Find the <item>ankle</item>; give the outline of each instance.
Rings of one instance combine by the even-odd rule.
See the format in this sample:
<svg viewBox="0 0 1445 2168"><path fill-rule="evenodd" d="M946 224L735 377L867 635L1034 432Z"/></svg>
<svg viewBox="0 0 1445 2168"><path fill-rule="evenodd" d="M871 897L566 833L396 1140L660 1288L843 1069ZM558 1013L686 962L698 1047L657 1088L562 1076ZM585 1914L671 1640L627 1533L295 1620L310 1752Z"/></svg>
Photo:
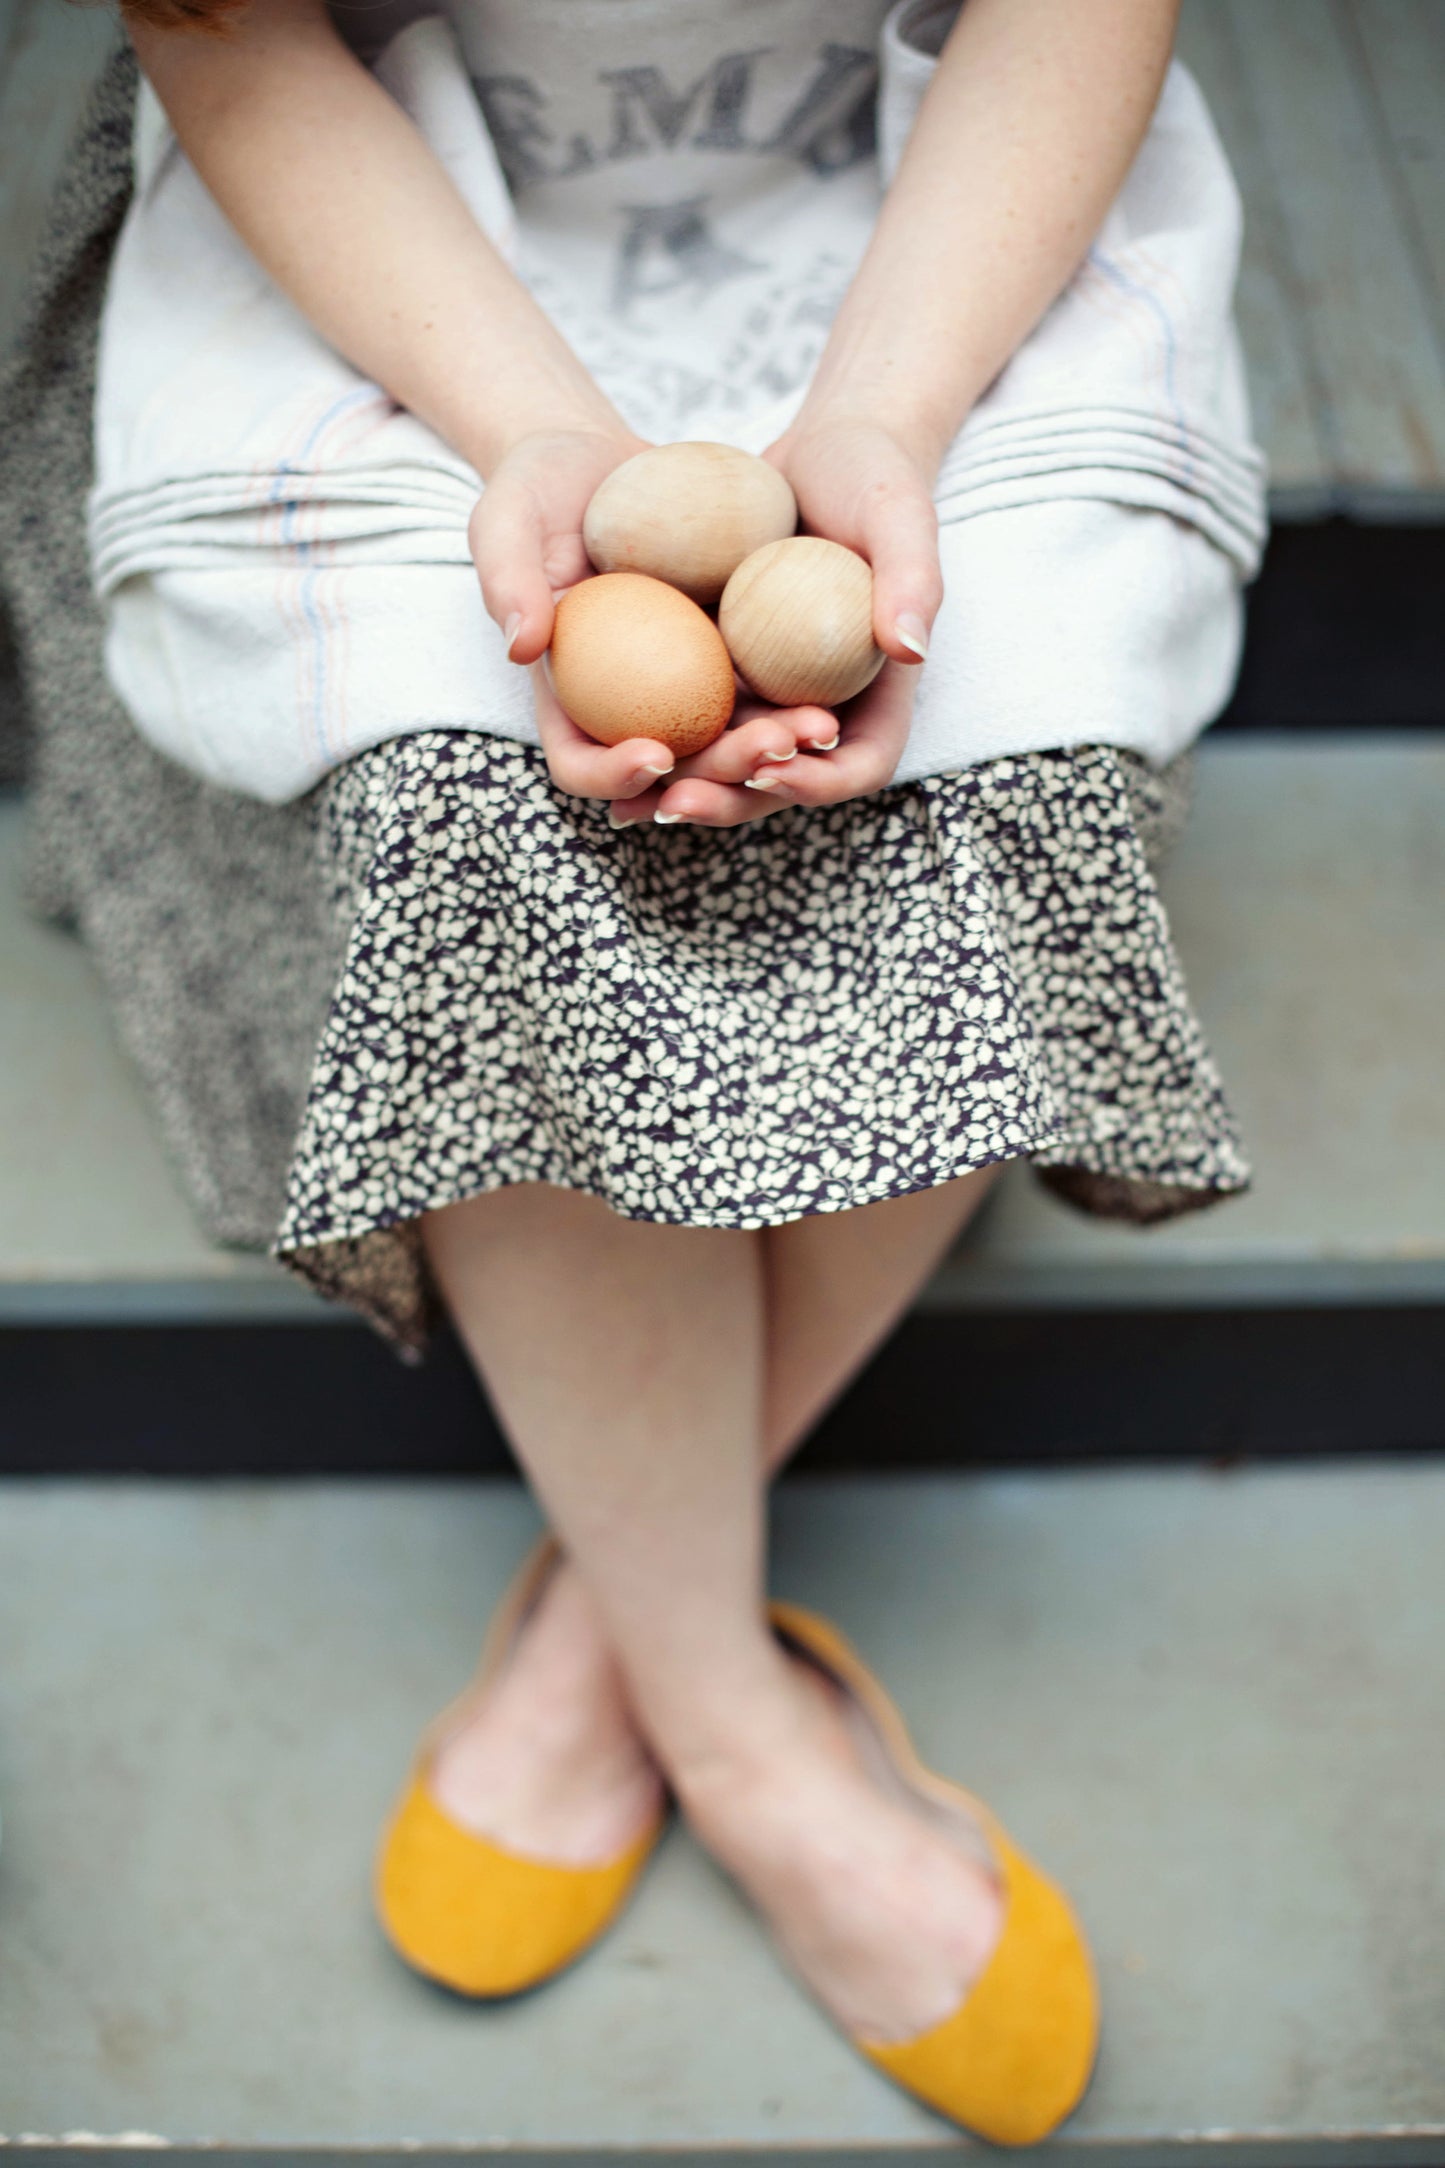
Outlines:
<svg viewBox="0 0 1445 2168"><path fill-rule="evenodd" d="M620 1692L620 1671L602 1618L575 1568L564 1558L547 1581L534 1608L523 1621L519 1639L525 1646L526 1663L533 1677L550 1682L561 1691L588 1697L609 1686Z"/></svg>
<svg viewBox="0 0 1445 2168"><path fill-rule="evenodd" d="M788 1661L771 1645L774 1658L749 1687L692 1707L688 1728L664 1740L657 1750L678 1801L702 1832L735 1816L743 1799L757 1801L761 1794L775 1787L808 1748L812 1715Z"/></svg>

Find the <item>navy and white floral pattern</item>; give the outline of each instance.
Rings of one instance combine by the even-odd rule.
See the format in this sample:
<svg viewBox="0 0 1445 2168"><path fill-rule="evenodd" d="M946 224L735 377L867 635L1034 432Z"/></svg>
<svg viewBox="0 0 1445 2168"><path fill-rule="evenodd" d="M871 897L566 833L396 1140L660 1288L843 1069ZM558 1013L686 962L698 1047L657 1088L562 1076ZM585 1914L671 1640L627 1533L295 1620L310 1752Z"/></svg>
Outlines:
<svg viewBox="0 0 1445 2168"><path fill-rule="evenodd" d="M433 1308L416 1227L421 1212L512 1182L546 1182L592 1193L632 1219L752 1229L930 1187L997 1160L1028 1156L1045 1179L1087 1210L1160 1219L1243 1188L1249 1172L1182 980L1148 854L1179 816L1183 779L1102 747L1007 758L821 811L790 809L738 829L610 827L604 805L559 794L536 750L477 733L428 732L382 744L335 773L317 797L318 839L347 948L315 1064L277 1253L321 1288L356 1305L402 1346L420 1346Z"/></svg>

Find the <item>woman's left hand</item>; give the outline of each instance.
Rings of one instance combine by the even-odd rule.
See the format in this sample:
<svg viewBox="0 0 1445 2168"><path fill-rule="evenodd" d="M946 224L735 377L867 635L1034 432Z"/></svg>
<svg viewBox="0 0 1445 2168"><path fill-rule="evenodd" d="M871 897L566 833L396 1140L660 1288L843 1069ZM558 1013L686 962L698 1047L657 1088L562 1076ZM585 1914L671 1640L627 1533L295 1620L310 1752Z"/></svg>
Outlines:
<svg viewBox="0 0 1445 2168"><path fill-rule="evenodd" d="M790 805L828 805L881 790L891 780L906 744L916 682L912 672L924 658L942 592L929 465L898 437L872 421L840 419L797 424L765 454L788 479L798 500L804 531L838 541L866 558L874 573L874 641L889 659L873 683L832 717L835 749L808 750L807 738L821 745L820 710L769 710L761 703L741 702L734 725L754 715L772 714L796 726L801 748L796 756L757 760L749 777L739 775L728 734L679 765L664 786L613 805L616 822L678 819L701 825L729 826Z"/></svg>
<svg viewBox="0 0 1445 2168"><path fill-rule="evenodd" d="M867 559L873 571L874 639L884 653L905 666L923 661L943 592L932 484L934 460L882 425L866 419L801 420L764 454L789 480L799 505L803 531L839 542Z"/></svg>

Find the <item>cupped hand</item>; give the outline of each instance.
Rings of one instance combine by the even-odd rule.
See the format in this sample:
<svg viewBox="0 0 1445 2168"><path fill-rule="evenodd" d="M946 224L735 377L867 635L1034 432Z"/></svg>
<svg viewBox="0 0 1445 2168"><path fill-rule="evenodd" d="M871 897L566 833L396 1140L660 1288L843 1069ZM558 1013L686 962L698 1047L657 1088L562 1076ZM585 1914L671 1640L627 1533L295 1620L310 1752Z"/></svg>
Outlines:
<svg viewBox="0 0 1445 2168"><path fill-rule="evenodd" d="M583 429L540 432L523 437L497 464L471 516L468 539L488 613L503 631L511 661L532 666L539 734L553 780L568 794L613 798L643 789L674 767L673 756L659 741L640 738L607 749L584 735L562 711L540 661L551 641L557 597L593 573L581 534L585 512L595 490L616 467L647 447L642 439L619 427L616 431Z"/></svg>
<svg viewBox="0 0 1445 2168"><path fill-rule="evenodd" d="M577 429L534 433L519 440L497 464L470 518L469 541L487 612L505 633L509 657L520 664L534 663L551 641L556 596L592 574L582 535L584 514L593 494L611 471L646 447L644 441L620 427L615 431Z"/></svg>
<svg viewBox="0 0 1445 2168"><path fill-rule="evenodd" d="M891 659L871 686L835 714L817 707L777 709L743 695L728 730L707 749L678 764L661 742L640 737L606 748L583 733L560 706L542 658L550 641L557 596L592 572L582 539L583 515L604 476L645 445L625 431L556 431L526 437L500 461L471 519L470 540L486 606L507 637L511 659L532 666L539 735L554 783L569 794L609 799L616 825L656 819L731 826L791 805L826 805L880 790L891 780L907 738L915 684L907 665L921 660L941 596L933 507L923 466L888 432L867 421L799 425L767 453L794 486L806 528L857 549L874 567L876 641Z"/></svg>
<svg viewBox="0 0 1445 2168"><path fill-rule="evenodd" d="M903 665L916 665L926 655L929 637L943 594L932 483L935 459L897 433L867 418L809 418L805 415L764 454L789 480L799 505L803 530L848 546L867 560L873 572L873 631L877 647Z"/></svg>
<svg viewBox="0 0 1445 2168"><path fill-rule="evenodd" d="M734 798L745 801L735 818L755 817L769 808L748 801L741 787L747 778L774 763L793 759L799 748L837 739L837 724L821 709L777 710L755 701L741 703L725 733L702 752L676 764L667 746L643 737L604 747L585 734L561 708L545 662L538 662L532 672L539 736L554 782L569 794L614 800L615 826L653 817L662 788L675 778L714 777L714 785L735 784Z"/></svg>
<svg viewBox="0 0 1445 2168"><path fill-rule="evenodd" d="M732 826L794 805L825 806L878 792L892 779L907 740L917 679L913 672L890 660L867 689L833 714L821 708L774 709L746 697L740 701L732 727L710 746L680 764L667 780L653 780L611 809L615 825L654 820L719 827ZM781 730L792 739L792 749L775 741Z"/></svg>
<svg viewBox="0 0 1445 2168"><path fill-rule="evenodd" d="M725 737L612 810L614 820L684 820L702 825L732 825L790 805L823 806L874 793L890 783L906 744L920 664L943 593L931 483L933 463L925 452L869 418L803 418L765 454L787 477L798 500L803 528L856 550L874 572L874 641L889 659L874 683L832 715L821 709L770 710L744 699ZM796 753L768 751L746 774L741 757L751 749L746 734L763 715L793 732Z"/></svg>

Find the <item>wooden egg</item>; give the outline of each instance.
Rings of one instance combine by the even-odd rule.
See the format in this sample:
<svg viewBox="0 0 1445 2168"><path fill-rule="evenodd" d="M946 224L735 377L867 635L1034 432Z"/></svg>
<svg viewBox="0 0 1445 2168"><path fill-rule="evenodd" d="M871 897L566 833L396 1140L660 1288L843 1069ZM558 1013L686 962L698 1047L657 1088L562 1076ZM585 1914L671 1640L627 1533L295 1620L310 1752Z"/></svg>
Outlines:
<svg viewBox="0 0 1445 2168"><path fill-rule="evenodd" d="M609 573L582 582L559 600L550 650L551 678L560 704L584 732L605 745L639 736L660 740L680 759L709 745L726 727L734 706L735 684L731 661L717 628L698 606L671 585L634 573Z"/></svg>
<svg viewBox="0 0 1445 2168"><path fill-rule="evenodd" d="M634 571L668 582L705 607L716 603L732 573L746 556L767 543L793 534L798 519L795 498L785 478L762 458L712 442L685 442L649 448L617 467L595 491L584 517L583 538L590 559L599 571Z"/></svg>
<svg viewBox="0 0 1445 2168"><path fill-rule="evenodd" d="M831 709L853 697L871 682L887 659L874 643L872 633L872 573L865 560L840 544L818 537L796 537L775 542L754 552L736 569L723 595L718 619L723 638L741 676L758 695L783 707L814 703Z"/></svg>

